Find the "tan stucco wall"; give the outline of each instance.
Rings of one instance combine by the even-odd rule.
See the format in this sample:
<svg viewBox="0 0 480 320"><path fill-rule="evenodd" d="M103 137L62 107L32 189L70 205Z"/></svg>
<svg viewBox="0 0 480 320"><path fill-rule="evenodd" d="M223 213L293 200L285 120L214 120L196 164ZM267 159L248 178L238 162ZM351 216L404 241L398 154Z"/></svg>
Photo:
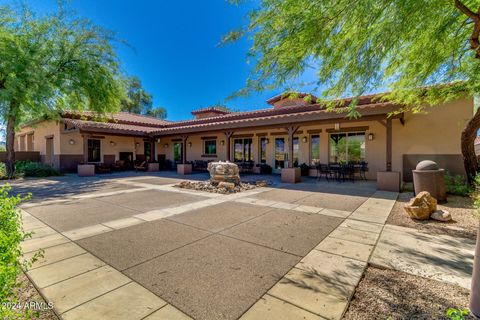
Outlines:
<svg viewBox="0 0 480 320"><path fill-rule="evenodd" d="M28 144L27 143L28 139L24 135L33 133L33 136L31 142L33 146L33 150L27 150L30 151L38 151L42 155L46 155L46 136L53 136L54 142L54 155L60 154L60 126L58 122L54 121L44 121L31 126L24 127L16 133L15 151L25 151ZM23 145L22 147L19 145Z"/></svg>

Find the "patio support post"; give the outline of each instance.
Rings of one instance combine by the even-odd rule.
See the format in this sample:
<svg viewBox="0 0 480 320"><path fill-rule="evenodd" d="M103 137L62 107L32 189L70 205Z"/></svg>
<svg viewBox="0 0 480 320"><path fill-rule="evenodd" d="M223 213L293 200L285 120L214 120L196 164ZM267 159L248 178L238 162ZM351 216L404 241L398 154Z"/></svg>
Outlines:
<svg viewBox="0 0 480 320"><path fill-rule="evenodd" d="M234 133L233 131L226 131L225 133L224 131L226 142L226 161L231 161L231 147L230 142L231 138Z"/></svg>
<svg viewBox="0 0 480 320"><path fill-rule="evenodd" d="M152 138L150 139L151 147L151 162L153 162L157 160L156 157L156 139Z"/></svg>
<svg viewBox="0 0 480 320"><path fill-rule="evenodd" d="M293 139L294 141L294 135L297 130L298 130L299 126L290 126L286 128L288 135L288 166L289 168L293 168L293 164L294 148Z"/></svg>
<svg viewBox="0 0 480 320"><path fill-rule="evenodd" d="M386 149L386 171L388 172L392 171L392 119L387 117L386 122Z"/></svg>
<svg viewBox="0 0 480 320"><path fill-rule="evenodd" d="M186 145L188 137L187 135L183 135L182 137L181 135L182 143L182 164L186 164L187 160L186 162L187 157L186 152L187 150Z"/></svg>
<svg viewBox="0 0 480 320"><path fill-rule="evenodd" d="M86 164L88 161L88 139L90 136L91 135L83 134L83 149L84 163Z"/></svg>

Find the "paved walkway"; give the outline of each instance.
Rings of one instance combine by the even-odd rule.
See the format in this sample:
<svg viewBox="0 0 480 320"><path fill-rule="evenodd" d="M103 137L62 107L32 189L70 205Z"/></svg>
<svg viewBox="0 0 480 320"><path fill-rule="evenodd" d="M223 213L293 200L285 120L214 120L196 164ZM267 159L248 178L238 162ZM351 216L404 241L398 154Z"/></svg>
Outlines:
<svg viewBox="0 0 480 320"><path fill-rule="evenodd" d="M109 184L89 192L23 205L24 229L35 232L34 238L22 244L28 258L41 248L45 248L45 254L27 274L46 298L54 303L56 312L64 319L186 319L253 319L264 318L287 319L339 319L345 310L376 243L396 198L396 193L374 192L370 184L356 184L359 195L354 194L353 184L323 184L327 192L321 192L322 184L282 185L283 189L260 188L232 195L222 195L173 188L171 179L142 177L112 179ZM343 203L339 205L338 192L344 192Z"/></svg>

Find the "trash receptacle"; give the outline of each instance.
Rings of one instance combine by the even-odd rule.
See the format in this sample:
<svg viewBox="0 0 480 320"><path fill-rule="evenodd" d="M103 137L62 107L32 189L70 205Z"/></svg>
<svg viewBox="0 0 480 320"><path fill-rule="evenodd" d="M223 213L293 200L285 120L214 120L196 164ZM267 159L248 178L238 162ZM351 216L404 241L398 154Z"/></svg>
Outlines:
<svg viewBox="0 0 480 320"><path fill-rule="evenodd" d="M425 160L418 163L415 170L412 170L413 176L413 180L415 195L423 191L427 191L439 202L446 202L447 200L445 183L444 178L444 169L440 169L437 163L433 161L429 160Z"/></svg>

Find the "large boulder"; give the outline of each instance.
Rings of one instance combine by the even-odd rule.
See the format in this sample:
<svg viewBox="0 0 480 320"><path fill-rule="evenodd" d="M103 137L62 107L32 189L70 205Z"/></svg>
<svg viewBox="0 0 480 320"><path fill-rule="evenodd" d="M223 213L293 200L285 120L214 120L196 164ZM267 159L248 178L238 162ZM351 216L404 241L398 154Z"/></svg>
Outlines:
<svg viewBox="0 0 480 320"><path fill-rule="evenodd" d="M226 182L233 183L238 186L240 183L239 169L237 165L228 161L226 162L218 161L220 162L210 162L208 165L208 170L210 174L210 180L212 184L216 185L221 182Z"/></svg>
<svg viewBox="0 0 480 320"><path fill-rule="evenodd" d="M429 192L425 191L421 191L423 192L418 193L416 197L411 199L409 203L404 207L406 212L411 218L419 220L425 220L429 219L431 214L437 210L437 200L431 196Z"/></svg>

